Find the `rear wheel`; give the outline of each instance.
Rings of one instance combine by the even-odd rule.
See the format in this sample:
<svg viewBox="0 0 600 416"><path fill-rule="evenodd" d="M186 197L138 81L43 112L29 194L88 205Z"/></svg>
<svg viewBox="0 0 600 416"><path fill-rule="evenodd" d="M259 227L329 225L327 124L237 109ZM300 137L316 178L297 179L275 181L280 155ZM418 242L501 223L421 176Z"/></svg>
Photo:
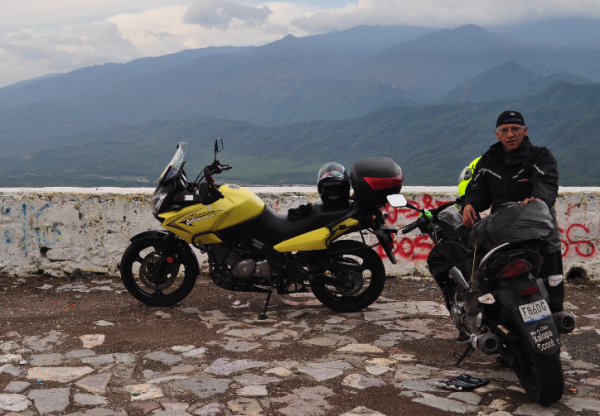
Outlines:
<svg viewBox="0 0 600 416"><path fill-rule="evenodd" d="M521 384L532 401L546 406L559 401L563 395L564 387L564 377L560 357L560 349L552 354L541 354L534 351L532 346L526 340L527 334L524 333L520 325L515 322L514 317L509 311L503 308L500 314L500 322L511 331L518 335L519 340L509 347L508 356L508 362L515 372Z"/></svg>
<svg viewBox="0 0 600 416"><path fill-rule="evenodd" d="M340 252L331 260L358 266L356 270L338 270L332 265L321 273L326 276L343 279L344 285L335 286L315 281L311 282L312 291L318 300L326 306L334 310L344 312L352 312L361 310L374 303L383 291L385 284L385 269L382 261L374 250L358 242L352 241L341 241L330 244L330 250L335 253Z"/></svg>
<svg viewBox="0 0 600 416"><path fill-rule="evenodd" d="M131 244L124 253L120 264L121 278L128 292L138 300L150 306L167 306L172 305L184 299L193 289L197 276L198 267L196 258L191 251L180 243L176 244L166 263L162 273L157 273L157 268L163 254L157 249L162 246L162 239L148 238Z"/></svg>

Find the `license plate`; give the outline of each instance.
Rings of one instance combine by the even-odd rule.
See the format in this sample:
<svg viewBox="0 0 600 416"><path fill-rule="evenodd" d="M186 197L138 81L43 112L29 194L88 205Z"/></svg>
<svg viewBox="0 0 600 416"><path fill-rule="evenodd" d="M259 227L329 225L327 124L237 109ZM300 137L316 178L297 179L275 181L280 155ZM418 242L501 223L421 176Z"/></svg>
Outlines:
<svg viewBox="0 0 600 416"><path fill-rule="evenodd" d="M550 310L546 300L543 299L538 301L520 306L519 310L523 319L525 323L529 323L541 320L551 316Z"/></svg>

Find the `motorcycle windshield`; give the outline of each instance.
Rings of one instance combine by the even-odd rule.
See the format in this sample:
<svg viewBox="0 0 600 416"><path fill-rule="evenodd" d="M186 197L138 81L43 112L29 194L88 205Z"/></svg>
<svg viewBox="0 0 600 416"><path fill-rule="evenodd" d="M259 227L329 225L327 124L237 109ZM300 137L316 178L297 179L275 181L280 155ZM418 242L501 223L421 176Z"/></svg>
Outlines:
<svg viewBox="0 0 600 416"><path fill-rule="evenodd" d="M179 171L184 160L188 145L184 142L180 142L178 145L177 150L171 161L160 176L158 180L158 185L168 180L176 175Z"/></svg>

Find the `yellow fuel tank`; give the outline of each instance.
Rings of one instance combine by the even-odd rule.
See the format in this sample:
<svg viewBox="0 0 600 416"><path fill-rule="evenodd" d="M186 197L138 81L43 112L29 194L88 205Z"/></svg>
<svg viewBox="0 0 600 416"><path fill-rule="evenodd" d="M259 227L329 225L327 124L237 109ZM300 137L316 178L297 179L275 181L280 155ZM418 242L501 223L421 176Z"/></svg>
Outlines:
<svg viewBox="0 0 600 416"><path fill-rule="evenodd" d="M163 226L182 238L188 243L192 243L191 238L198 233L221 230L251 219L258 216L263 212L265 204L257 195L247 189L234 185L223 185L218 190L226 197L208 205L198 204L176 211L163 213L158 216L163 219ZM215 234L206 234L195 239L194 244L209 244L222 242Z"/></svg>

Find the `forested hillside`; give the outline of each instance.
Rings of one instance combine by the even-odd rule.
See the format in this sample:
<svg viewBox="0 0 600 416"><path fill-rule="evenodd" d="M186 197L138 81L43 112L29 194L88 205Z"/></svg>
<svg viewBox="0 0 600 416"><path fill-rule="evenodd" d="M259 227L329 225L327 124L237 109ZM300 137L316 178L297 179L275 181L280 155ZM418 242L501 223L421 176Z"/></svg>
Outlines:
<svg viewBox="0 0 600 416"><path fill-rule="evenodd" d="M462 168L496 141L493 131L498 114L507 109L518 109L524 113L533 143L550 147L558 158L561 171L561 186L600 185L600 139L597 133L600 129L600 84L575 85L561 81L536 94L516 100L500 100L484 103L459 103L413 107L387 107L362 117L350 120L301 122L283 126L260 126L241 121L205 118L146 122L132 126L121 126L100 132L68 136L55 141L55 148L44 151L29 149L29 153L16 158L6 158L1 161L0 180L6 186L55 186L59 185L98 186L151 186L174 153L176 142L183 141L190 143L186 170L195 175L202 165L212 162L212 141L219 137L225 141L225 152L220 155L221 162L234 165L234 169L222 175L219 179L244 184L313 184L319 165L329 161L339 161L347 167L360 158L372 156L388 156L394 158L404 171L407 185L454 185Z"/></svg>

